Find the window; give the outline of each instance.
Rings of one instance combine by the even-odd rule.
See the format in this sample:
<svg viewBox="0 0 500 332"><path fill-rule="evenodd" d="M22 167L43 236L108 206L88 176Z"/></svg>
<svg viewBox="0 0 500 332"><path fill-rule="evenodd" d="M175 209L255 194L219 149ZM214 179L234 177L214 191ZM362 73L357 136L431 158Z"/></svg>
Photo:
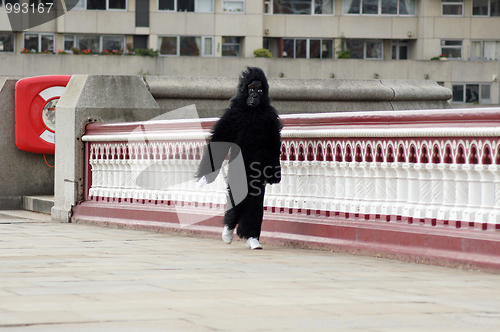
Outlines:
<svg viewBox="0 0 500 332"><path fill-rule="evenodd" d="M227 56L240 57L241 55L241 38L239 37L222 37L222 56Z"/></svg>
<svg viewBox="0 0 500 332"><path fill-rule="evenodd" d="M391 59L398 60L404 60L408 59L408 48L409 50L408 42L404 41L399 41L395 40L397 41L392 41L391 48Z"/></svg>
<svg viewBox="0 0 500 332"><path fill-rule="evenodd" d="M453 92L452 102L461 103L483 104L487 104L491 103L491 84L452 84L452 94Z"/></svg>
<svg viewBox="0 0 500 332"><path fill-rule="evenodd" d="M310 59L315 58L319 59L324 58L333 58L333 39L314 39L297 38L293 39L283 39L283 45L282 58L305 58Z"/></svg>
<svg viewBox="0 0 500 332"><path fill-rule="evenodd" d="M343 0L343 13L347 14L380 15L415 15L416 11L415 0Z"/></svg>
<svg viewBox="0 0 500 332"><path fill-rule="evenodd" d="M213 37L209 36L164 36L159 38L159 43L160 47L159 51L160 55L171 56L213 56Z"/></svg>
<svg viewBox="0 0 500 332"><path fill-rule="evenodd" d="M370 40L350 39L346 39L345 42L345 49L351 51L350 55L351 59L383 59L383 40Z"/></svg>
<svg viewBox="0 0 500 332"><path fill-rule="evenodd" d="M174 11L179 12L213 12L214 4L214 0L158 0L158 10Z"/></svg>
<svg viewBox="0 0 500 332"><path fill-rule="evenodd" d="M0 52L14 52L15 50L15 34L13 33L0 33Z"/></svg>
<svg viewBox="0 0 500 332"><path fill-rule="evenodd" d="M223 12L228 13L244 13L245 11L245 1L223 1Z"/></svg>
<svg viewBox="0 0 500 332"><path fill-rule="evenodd" d="M75 48L76 42L76 37L73 35L64 35L63 39L64 51L68 51L72 52L73 48Z"/></svg>
<svg viewBox="0 0 500 332"><path fill-rule="evenodd" d="M500 60L500 41L471 41L471 51L470 60Z"/></svg>
<svg viewBox="0 0 500 332"><path fill-rule="evenodd" d="M41 52L54 53L54 38L55 40L54 34L47 34L39 33L41 34L26 33L24 36L24 49L26 49L30 52Z"/></svg>
<svg viewBox="0 0 500 332"><path fill-rule="evenodd" d="M442 15L445 16L462 16L463 14L463 9L464 3L463 5L464 0L442 0Z"/></svg>
<svg viewBox="0 0 500 332"><path fill-rule="evenodd" d="M473 0L473 4L472 13L473 16L500 16L500 0Z"/></svg>
<svg viewBox="0 0 500 332"><path fill-rule="evenodd" d="M95 54L100 53L101 49L100 42L100 37L97 35L81 35L83 36L78 36L78 40L77 47L81 52L89 50L90 52Z"/></svg>
<svg viewBox="0 0 500 332"><path fill-rule="evenodd" d="M101 39L101 51L109 51L111 52L115 50L122 50L125 48L124 45L124 37L122 36L102 36Z"/></svg>
<svg viewBox="0 0 500 332"><path fill-rule="evenodd" d="M109 35L90 35L64 35L63 41L64 47L64 51L69 52L73 52L74 49L78 49L79 52L84 52L89 53L96 54L100 53L104 51L117 51L125 49L125 36Z"/></svg>
<svg viewBox="0 0 500 332"><path fill-rule="evenodd" d="M454 59L461 59L462 57L462 43L464 43L460 40L442 40L441 43L441 55L443 55L449 58Z"/></svg>
<svg viewBox="0 0 500 332"><path fill-rule="evenodd" d="M333 15L334 11L333 7L334 0L264 0L264 9L265 13L282 14L309 15Z"/></svg>
<svg viewBox="0 0 500 332"><path fill-rule="evenodd" d="M71 8L83 10L85 9L90 10L127 10L127 0L71 0L67 1L68 8L74 4L75 5Z"/></svg>
<svg viewBox="0 0 500 332"><path fill-rule="evenodd" d="M264 37L263 40L263 48L264 48L270 51L270 52L274 58L279 58L283 57L282 45L283 39L281 38L276 38Z"/></svg>

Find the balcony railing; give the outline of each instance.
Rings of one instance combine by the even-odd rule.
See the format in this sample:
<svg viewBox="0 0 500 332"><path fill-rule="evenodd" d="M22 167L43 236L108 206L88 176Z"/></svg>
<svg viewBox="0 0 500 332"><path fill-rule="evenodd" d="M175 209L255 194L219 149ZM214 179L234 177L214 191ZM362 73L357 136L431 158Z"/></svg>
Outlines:
<svg viewBox="0 0 500 332"><path fill-rule="evenodd" d="M282 132L282 180L280 184L267 187L265 199L266 215L283 214L318 216L328 221L337 218L352 218L459 228L473 228L492 230L500 228L500 108L481 109L369 112L287 115L282 116L285 126ZM157 207L184 207L188 213L212 210L214 214L222 213L225 203L225 183L221 174L214 183L202 188L197 188L194 176L210 129L216 119L204 119L112 124L90 124L82 139L86 144L86 200L118 207L126 205L151 204Z"/></svg>

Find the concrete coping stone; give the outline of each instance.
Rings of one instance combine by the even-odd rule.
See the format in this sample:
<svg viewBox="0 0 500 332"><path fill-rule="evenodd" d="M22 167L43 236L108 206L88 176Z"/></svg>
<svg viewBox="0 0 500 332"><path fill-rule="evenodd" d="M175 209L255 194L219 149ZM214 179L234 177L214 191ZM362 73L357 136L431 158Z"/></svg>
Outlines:
<svg viewBox="0 0 500 332"><path fill-rule="evenodd" d="M269 78L270 96L273 100L306 101L425 101L448 100L453 96L450 90L439 85L434 81L406 80L379 80L369 79L365 80L353 79L311 79ZM160 76L145 76L144 80L154 98L189 99L228 99L235 95L238 82L237 78L217 77L182 77Z"/></svg>

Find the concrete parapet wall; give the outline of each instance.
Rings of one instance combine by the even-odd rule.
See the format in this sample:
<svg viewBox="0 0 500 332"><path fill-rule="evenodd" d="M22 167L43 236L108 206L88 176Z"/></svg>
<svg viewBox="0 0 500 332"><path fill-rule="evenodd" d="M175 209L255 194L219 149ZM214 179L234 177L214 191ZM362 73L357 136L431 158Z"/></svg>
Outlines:
<svg viewBox="0 0 500 332"><path fill-rule="evenodd" d="M440 86L433 81L401 80L355 80L341 79L337 80L315 79L281 79L269 78L270 94L274 105L280 114L299 113L316 113L373 110L437 109L450 107L447 101L452 97L450 90ZM145 80L152 94L162 109L172 110L192 104L196 104L200 117L209 117L220 116L224 108L228 105L227 100L236 94L237 79L222 77L165 77L145 76Z"/></svg>
<svg viewBox="0 0 500 332"><path fill-rule="evenodd" d="M126 122L148 120L160 114L161 110L147 89L145 84L140 76L111 76L75 75L71 79L56 108L56 149L55 160L57 165L55 175L55 203L52 209L52 219L67 222L72 205L83 197L83 175L84 153L80 138L84 133L85 125L90 122Z"/></svg>
<svg viewBox="0 0 500 332"><path fill-rule="evenodd" d="M269 78L270 97L275 100L322 101L382 101L403 100L407 101L418 100L428 101L433 100L446 101L452 97L451 91L438 85L433 81L403 80L358 80L340 79L336 80L316 79L283 79ZM154 98L210 99L228 99L235 95L238 82L237 78L217 77L175 77L165 76L161 77L148 76L144 77Z"/></svg>
<svg viewBox="0 0 500 332"><path fill-rule="evenodd" d="M15 146L15 85L18 80L17 78L0 78L0 115L2 120L0 122L0 209L20 209L22 206L22 196L27 195L52 195L54 188L54 169L49 167L45 162L44 155L21 151ZM52 155L46 155L47 162L51 165L55 163Z"/></svg>

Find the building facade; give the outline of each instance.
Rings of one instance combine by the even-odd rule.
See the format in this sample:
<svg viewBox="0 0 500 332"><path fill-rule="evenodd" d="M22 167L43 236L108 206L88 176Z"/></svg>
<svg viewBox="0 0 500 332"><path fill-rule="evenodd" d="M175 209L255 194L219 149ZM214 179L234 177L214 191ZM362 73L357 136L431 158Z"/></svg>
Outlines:
<svg viewBox="0 0 500 332"><path fill-rule="evenodd" d="M205 64L218 63L225 60L241 62L254 57L254 50L261 48L268 49L274 58L272 63L279 63L284 69L277 75L293 78L294 66L300 66L301 77L322 78L325 74L337 78L347 78L338 62L347 58L356 60L353 66L365 68L369 78L433 79L453 90L453 104L500 104L500 86L498 82L500 67L500 0L230 0L68 0L66 4L68 11L54 20L24 31L12 31L7 12L26 2L47 6L52 0L0 0L0 57L5 54L22 57L21 53L121 54L128 49L158 49L158 61L169 62L168 58L189 57L188 62L198 63L202 57ZM452 65L441 61L452 61Z"/></svg>

